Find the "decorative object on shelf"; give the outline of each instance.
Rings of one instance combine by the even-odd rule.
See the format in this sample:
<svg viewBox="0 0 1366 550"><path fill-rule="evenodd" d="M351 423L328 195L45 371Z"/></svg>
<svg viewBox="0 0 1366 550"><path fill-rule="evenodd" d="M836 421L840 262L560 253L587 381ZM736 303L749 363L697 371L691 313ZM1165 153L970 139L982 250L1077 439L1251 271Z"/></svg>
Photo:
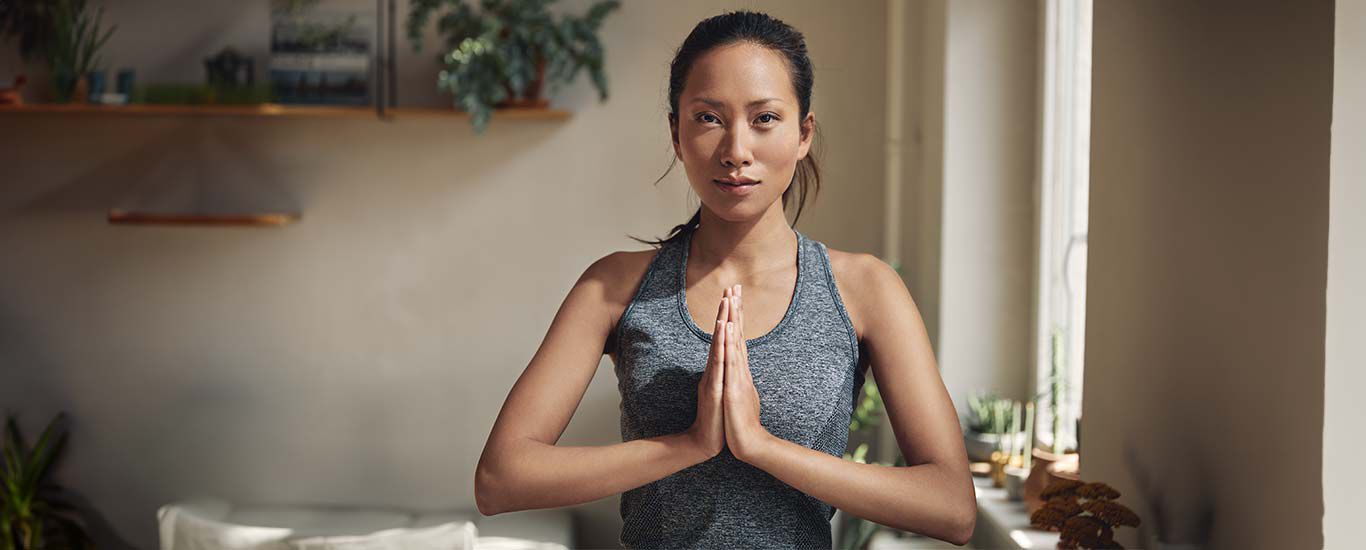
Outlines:
<svg viewBox="0 0 1366 550"><path fill-rule="evenodd" d="M95 70L87 73L88 89L89 93L88 98L88 103L103 103L103 97L105 92L106 78L105 71L101 70Z"/></svg>
<svg viewBox="0 0 1366 550"><path fill-rule="evenodd" d="M371 103L372 34L376 15L362 10L314 10L315 1L276 1L272 15L270 77L278 102L289 104L346 105L367 105Z"/></svg>
<svg viewBox="0 0 1366 550"><path fill-rule="evenodd" d="M1046 502L1045 506L1031 513L1030 522L1033 527L1062 533L1057 547L1065 549L1090 548L1124 548L1113 539L1114 529L1123 526L1136 527L1140 525L1140 519L1133 511L1114 500L1121 496L1119 492L1105 483L1095 482L1087 483L1080 480L1059 480L1049 485L1040 495Z"/></svg>
<svg viewBox="0 0 1366 550"><path fill-rule="evenodd" d="M209 85L222 87L249 86L254 84L255 73L254 68L254 60L250 57L242 54L234 48L227 46L215 55L204 60L206 75L206 80Z"/></svg>
<svg viewBox="0 0 1366 550"><path fill-rule="evenodd" d="M565 84L572 82L581 69L586 68L602 102L608 98L608 86L604 66L604 52L596 33L604 18L620 6L619 0L603 0L592 5L581 18L564 14L557 22L546 8L556 0L480 0L478 11L465 0L413 0L407 22L407 31L415 53L421 51L423 31L429 19L444 6L448 8L437 20L439 33L445 37L446 49L437 59L445 68L438 73L437 88L452 93L454 107L470 112L475 133L482 133L496 108L547 107L550 101L541 94L547 85L552 96Z"/></svg>
<svg viewBox="0 0 1366 550"><path fill-rule="evenodd" d="M990 392L976 392L968 398L968 413L964 423L964 441L970 462L991 462L992 453L1007 447L1013 449L1021 447L1024 443L1024 434L1018 431L1009 432L1010 415L1015 402L1006 398L999 397ZM1006 433L1014 433L1013 437Z"/></svg>
<svg viewBox="0 0 1366 550"><path fill-rule="evenodd" d="M9 88L0 88L0 105L23 105L22 87L27 83L27 77L22 74L15 76L13 86Z"/></svg>
<svg viewBox="0 0 1366 550"><path fill-rule="evenodd" d="M101 68L100 50L116 30L117 25L102 29L103 5L96 11L93 19L87 10L85 0L52 0L53 22L51 41L46 52L54 81L58 102L87 102L90 89L85 75Z"/></svg>
<svg viewBox="0 0 1366 550"><path fill-rule="evenodd" d="M76 509L63 489L52 480L53 465L60 457L67 438L65 413L58 413L31 447L21 433L14 415L7 415L3 445L3 456L0 460L4 467L0 472L0 532L5 533L0 548L7 550L30 550L54 548L90 549L94 546Z"/></svg>

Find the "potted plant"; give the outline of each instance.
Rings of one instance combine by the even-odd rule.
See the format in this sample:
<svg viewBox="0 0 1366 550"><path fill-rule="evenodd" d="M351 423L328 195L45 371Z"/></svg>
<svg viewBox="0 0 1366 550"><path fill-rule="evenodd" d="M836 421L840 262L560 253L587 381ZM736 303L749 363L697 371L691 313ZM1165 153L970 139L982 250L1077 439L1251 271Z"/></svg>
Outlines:
<svg viewBox="0 0 1366 550"><path fill-rule="evenodd" d="M1024 485L1024 499L1030 512L1035 511L1044 504L1039 494L1061 473L1063 477L1070 475L1075 470L1078 457L1075 452L1067 453L1062 441L1062 428L1061 414L1063 393L1066 388L1065 375L1065 361L1062 328L1054 326L1051 335L1051 356L1050 385L1044 402L1050 411L1050 423L1051 445L1049 449L1036 448L1032 451L1033 462L1030 474Z"/></svg>
<svg viewBox="0 0 1366 550"><path fill-rule="evenodd" d="M556 0L480 0L478 10L465 0L413 0L407 22L407 32L415 52L421 51L423 30L432 15L446 8L437 20L437 30L445 39L446 51L437 57L444 68L438 75L437 88L453 94L453 105L470 113L476 133L482 133L496 108L527 107L546 107L549 101L541 94L547 85L552 96L562 85L572 82L580 69L586 69L603 102L608 96L603 49L596 33L605 17L620 6L619 0L603 0L592 5L582 17L564 15L557 21L546 8Z"/></svg>
<svg viewBox="0 0 1366 550"><path fill-rule="evenodd" d="M20 432L15 417L10 414L6 421L3 445L3 468L0 472L0 531L3 535L0 548L7 550L31 550L53 548L93 548L93 544L73 504L64 497L62 488L51 480L52 466L59 457L67 438L64 413L59 413L47 426L31 448Z"/></svg>
<svg viewBox="0 0 1366 550"><path fill-rule="evenodd" d="M74 101L81 104L87 101L88 91L86 77L89 72L100 68L99 51L111 36L117 25L102 31L103 5L99 8L92 20L86 9L85 0L54 0L52 5L53 13L53 25L47 55L59 102Z"/></svg>
<svg viewBox="0 0 1366 550"><path fill-rule="evenodd" d="M1040 495L1047 503L1042 507L1030 513L1030 525L1040 529L1060 532L1059 549L1095 549L1124 548L1112 538L1115 529L1122 526L1137 527L1141 524L1140 518L1130 509L1117 501L1121 493L1105 483L1097 482L1086 483L1078 479L1053 481Z"/></svg>
<svg viewBox="0 0 1366 550"><path fill-rule="evenodd" d="M1013 443L1006 445L1007 433L1011 431L1011 418L1015 405L1015 401L1000 397L990 392L976 392L968 398L968 413L964 428L964 442L970 460L976 462L990 461L993 452L1006 448L1017 449L1023 444L1023 432L1015 433Z"/></svg>

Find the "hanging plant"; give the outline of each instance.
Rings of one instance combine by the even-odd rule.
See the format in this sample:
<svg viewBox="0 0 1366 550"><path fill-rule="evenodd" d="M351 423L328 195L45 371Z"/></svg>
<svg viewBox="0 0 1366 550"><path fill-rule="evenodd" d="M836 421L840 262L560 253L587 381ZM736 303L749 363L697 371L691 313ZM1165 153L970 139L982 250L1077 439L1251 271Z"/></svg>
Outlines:
<svg viewBox="0 0 1366 550"><path fill-rule="evenodd" d="M446 51L437 57L443 68L437 75L437 89L452 93L454 106L469 112L476 133L482 133L497 108L533 107L544 108L549 102L542 92L554 95L562 86L572 82L580 70L587 70L602 102L608 98L608 86L604 68L604 52L596 33L606 16L621 5L618 0L603 0L591 6L582 17L563 15L557 20L546 8L556 0L479 0L477 10L467 0L413 0L407 22L407 31L415 52L421 52L424 29L433 15L441 12L437 21L437 32L445 39Z"/></svg>

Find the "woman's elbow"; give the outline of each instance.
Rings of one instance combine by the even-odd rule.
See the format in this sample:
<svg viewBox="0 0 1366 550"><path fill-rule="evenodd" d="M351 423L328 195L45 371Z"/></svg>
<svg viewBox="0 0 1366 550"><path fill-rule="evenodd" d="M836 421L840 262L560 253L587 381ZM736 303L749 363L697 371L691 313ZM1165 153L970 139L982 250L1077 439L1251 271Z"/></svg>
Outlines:
<svg viewBox="0 0 1366 550"><path fill-rule="evenodd" d="M504 512L499 498L501 490L494 478L493 473L484 468L477 468L475 475L474 492L477 510L484 516L491 516Z"/></svg>
<svg viewBox="0 0 1366 550"><path fill-rule="evenodd" d="M956 516L954 532L948 541L956 545L961 546L968 544L973 536L977 515L977 510L975 496L968 499L965 505L960 506Z"/></svg>

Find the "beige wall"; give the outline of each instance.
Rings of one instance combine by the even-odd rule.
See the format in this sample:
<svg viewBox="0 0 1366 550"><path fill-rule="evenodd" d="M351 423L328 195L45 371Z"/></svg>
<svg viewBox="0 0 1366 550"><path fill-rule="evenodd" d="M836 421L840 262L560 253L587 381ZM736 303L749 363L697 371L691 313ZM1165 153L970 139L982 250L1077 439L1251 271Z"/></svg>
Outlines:
<svg viewBox="0 0 1366 550"><path fill-rule="evenodd" d="M942 160L927 161L926 170L942 169L942 184L925 189L929 194L942 193L938 355L945 383L961 411L970 392L989 389L1006 396L1024 400L1030 392L1027 383L1030 362L1035 219L1032 201L1036 150L1038 2L954 1L944 3Z"/></svg>
<svg viewBox="0 0 1366 550"><path fill-rule="evenodd" d="M1341 1L1336 5L1330 210L1328 243L1327 306L1323 448L1324 547L1329 548L1354 548L1360 546L1360 512L1366 508L1366 483L1359 473L1359 457L1366 455L1361 433L1366 421L1366 403L1359 394L1366 385L1366 371L1362 368L1366 345L1361 336L1366 333L1366 216L1366 161L1360 153L1366 149L1366 69L1361 62L1366 56L1366 2Z"/></svg>
<svg viewBox="0 0 1366 550"><path fill-rule="evenodd" d="M816 69L814 108L824 136L824 189L797 228L835 248L876 253L881 249L885 3L804 1L678 2L631 0L603 28L612 98L600 105L584 79L554 101L575 114L563 122L494 121L487 134L475 138L464 121L436 119L384 123L367 119L193 119L173 117L5 117L0 135L0 255L5 266L0 272L0 402L21 412L31 434L57 410L69 410L75 423L61 479L90 498L123 537L138 547L154 547L154 510L161 503L201 492L235 498L354 502L421 507L472 506L472 475L480 449L507 391L532 355L567 289L591 261L614 250L643 248L624 235L658 236L691 214L681 165L658 188L650 185L671 160L664 115L669 57L697 20L732 7L767 10L805 32ZM303 222L281 229L122 227L105 224L104 210L135 184L144 162L193 150L175 141L198 132L220 137L267 180L279 181L303 203ZM143 2L107 2L106 19L120 24L107 56L115 66L136 65L140 81L198 79L198 60L228 43L264 53L267 2ZM609 361L604 359L561 443L606 444L618 441L618 397ZM615 497L577 508L582 545L614 546L619 526ZM415 104L430 95L436 69L410 53L401 36L401 101ZM8 48L0 59L0 81L20 67Z"/></svg>
<svg viewBox="0 0 1366 550"><path fill-rule="evenodd" d="M1115 485L1144 520L1143 534L1161 527L1169 541L1191 542L1206 525L1209 548L1312 548L1321 545L1324 374L1324 310L1329 210L1329 132L1333 79L1333 5L1332 1L1211 3L1171 2L1097 2L1095 6L1089 272L1081 476ZM1136 532L1125 528L1121 542L1133 546Z"/></svg>

